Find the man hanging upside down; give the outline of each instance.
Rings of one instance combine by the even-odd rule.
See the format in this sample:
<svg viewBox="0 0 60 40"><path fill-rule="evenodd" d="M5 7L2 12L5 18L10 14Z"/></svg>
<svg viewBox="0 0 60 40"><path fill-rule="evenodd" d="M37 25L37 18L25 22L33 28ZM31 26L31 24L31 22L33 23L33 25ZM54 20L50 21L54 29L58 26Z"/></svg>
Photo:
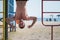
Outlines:
<svg viewBox="0 0 60 40"><path fill-rule="evenodd" d="M37 19L36 17L29 17L26 13L26 8L25 8L27 0L16 0L17 6L16 10L15 19L16 23L20 25L19 26L20 28L24 28L25 26L23 20L33 20L32 24L27 27L30 28L35 24L35 23Z"/></svg>

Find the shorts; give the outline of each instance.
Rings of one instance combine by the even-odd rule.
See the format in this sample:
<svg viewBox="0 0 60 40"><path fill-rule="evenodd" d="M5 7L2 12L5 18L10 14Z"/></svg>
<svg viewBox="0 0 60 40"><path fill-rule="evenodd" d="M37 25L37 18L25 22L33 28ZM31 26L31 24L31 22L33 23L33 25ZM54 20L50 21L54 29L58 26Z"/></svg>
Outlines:
<svg viewBox="0 0 60 40"><path fill-rule="evenodd" d="M29 1L27 0L15 0L18 1Z"/></svg>
<svg viewBox="0 0 60 40"><path fill-rule="evenodd" d="M21 14L16 14L15 19L16 20L22 20L20 19L24 20L27 20L28 19L28 15L23 13L19 13Z"/></svg>

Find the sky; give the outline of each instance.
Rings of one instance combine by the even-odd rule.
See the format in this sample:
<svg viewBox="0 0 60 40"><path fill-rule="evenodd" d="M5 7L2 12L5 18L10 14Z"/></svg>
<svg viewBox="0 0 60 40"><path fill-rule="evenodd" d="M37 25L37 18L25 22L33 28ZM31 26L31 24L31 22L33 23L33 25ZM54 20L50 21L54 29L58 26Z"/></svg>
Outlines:
<svg viewBox="0 0 60 40"><path fill-rule="evenodd" d="M28 16L35 16L39 18L41 18L41 0L30 0L27 2L27 4L26 4L26 12L28 14ZM60 12L60 1L45 1L43 2L43 8L45 8L43 9L44 12ZM2 10L3 9L3 4L2 1L0 1L0 12L4 11ZM14 0L14 12L16 12L16 1ZM48 15L46 16L45 14L44 17L50 16ZM60 13L58 13L59 15ZM55 15L55 14L54 14ZM56 17L56 16L55 17Z"/></svg>
<svg viewBox="0 0 60 40"><path fill-rule="evenodd" d="M44 12L60 12L60 1L53 1L55 2L51 1L45 1L43 2L43 6L44 10L43 8Z"/></svg>
<svg viewBox="0 0 60 40"><path fill-rule="evenodd" d="M3 12L3 1L0 1L0 12ZM3 14L0 14L0 18L4 17L3 16Z"/></svg>
<svg viewBox="0 0 60 40"><path fill-rule="evenodd" d="M3 10L3 1L0 1L0 12L4 11Z"/></svg>

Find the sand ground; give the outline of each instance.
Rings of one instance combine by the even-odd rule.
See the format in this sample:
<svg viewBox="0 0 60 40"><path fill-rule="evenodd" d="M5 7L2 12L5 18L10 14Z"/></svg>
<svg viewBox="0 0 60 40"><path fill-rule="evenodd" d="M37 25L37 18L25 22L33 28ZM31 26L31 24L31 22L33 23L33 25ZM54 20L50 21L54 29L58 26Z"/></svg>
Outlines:
<svg viewBox="0 0 60 40"><path fill-rule="evenodd" d="M3 38L3 28L0 28L0 40Z"/></svg>
<svg viewBox="0 0 60 40"><path fill-rule="evenodd" d="M49 26L45 27L47 26L41 25L43 24L39 21L37 21L33 27L29 29L28 26L29 25L31 24L31 21L24 21L26 26L25 27L24 29L21 29L16 25L17 26L16 30L17 28L16 32L9 32L8 35L8 40L51 40L51 27ZM54 40L60 40L60 26L55 26L53 32L54 30ZM2 32L3 34L2 28L0 28L0 40L2 37ZM2 25L2 24L1 23L1 25Z"/></svg>
<svg viewBox="0 0 60 40"><path fill-rule="evenodd" d="M2 26L1 26L0 27L0 40L3 38L3 30ZM0 21L0 25L4 24Z"/></svg>
<svg viewBox="0 0 60 40"><path fill-rule="evenodd" d="M24 29L20 29L17 25L17 29L16 32L9 32L8 36L9 38L7 39L12 40L51 40L51 27L48 26L48 27L41 25L43 24L39 21L37 21L33 27L29 29L27 26L32 23L30 22L32 21L24 21L26 26L25 27ZM58 26L54 27L54 31L53 29L54 33L54 40L60 40L60 26Z"/></svg>

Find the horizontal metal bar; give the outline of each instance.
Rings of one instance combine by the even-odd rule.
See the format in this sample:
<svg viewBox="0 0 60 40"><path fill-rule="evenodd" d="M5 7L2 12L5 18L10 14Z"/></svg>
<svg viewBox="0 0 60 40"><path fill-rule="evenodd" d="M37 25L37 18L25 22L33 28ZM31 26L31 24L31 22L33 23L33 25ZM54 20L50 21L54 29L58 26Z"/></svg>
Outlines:
<svg viewBox="0 0 60 40"><path fill-rule="evenodd" d="M17 13L15 12L7 12L10 13ZM4 13L5 12L0 12L0 13Z"/></svg>
<svg viewBox="0 0 60 40"><path fill-rule="evenodd" d="M60 13L60 12L42 12L45 13Z"/></svg>
<svg viewBox="0 0 60 40"><path fill-rule="evenodd" d="M10 13L17 13L15 12L7 12Z"/></svg>
<svg viewBox="0 0 60 40"><path fill-rule="evenodd" d="M4 26L2 25L0 25L0 26Z"/></svg>
<svg viewBox="0 0 60 40"><path fill-rule="evenodd" d="M0 0L0 1L4 1L2 0Z"/></svg>
<svg viewBox="0 0 60 40"><path fill-rule="evenodd" d="M0 28L3 28L3 25L0 25Z"/></svg>
<svg viewBox="0 0 60 40"><path fill-rule="evenodd" d="M42 0L45 1L60 1L60 0Z"/></svg>
<svg viewBox="0 0 60 40"><path fill-rule="evenodd" d="M0 12L0 13L4 13L5 12Z"/></svg>

